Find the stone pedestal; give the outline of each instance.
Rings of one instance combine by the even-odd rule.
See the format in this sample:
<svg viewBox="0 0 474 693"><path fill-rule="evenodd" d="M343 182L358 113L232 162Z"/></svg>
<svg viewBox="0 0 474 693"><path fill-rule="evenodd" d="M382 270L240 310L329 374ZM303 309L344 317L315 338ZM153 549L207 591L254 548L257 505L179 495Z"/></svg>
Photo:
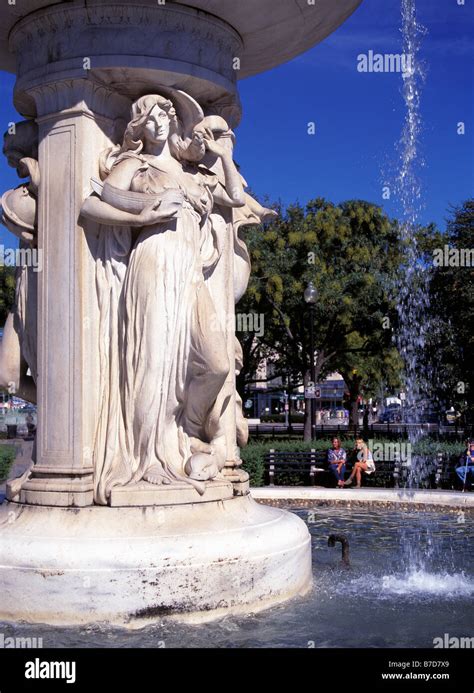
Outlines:
<svg viewBox="0 0 474 693"><path fill-rule="evenodd" d="M49 508L5 503L0 509L0 581L2 588L0 603L0 620L38 622L66 625L106 622L129 627L139 627L154 619L169 617L198 622L221 616L261 610L295 596L306 594L312 585L310 539L305 524L293 514L260 505L247 496L222 501L174 506L132 507Z"/></svg>

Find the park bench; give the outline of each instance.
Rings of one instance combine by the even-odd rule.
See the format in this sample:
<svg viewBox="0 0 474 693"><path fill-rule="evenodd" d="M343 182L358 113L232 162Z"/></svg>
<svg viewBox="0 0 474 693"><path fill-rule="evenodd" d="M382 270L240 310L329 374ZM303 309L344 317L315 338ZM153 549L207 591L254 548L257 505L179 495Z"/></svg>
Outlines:
<svg viewBox="0 0 474 693"><path fill-rule="evenodd" d="M424 468L419 469L417 481L420 487L457 490L462 489L462 484L455 470L459 465L459 459L457 455L450 455L440 452L431 463L428 457ZM406 463L397 461L383 462L378 461L376 465L376 472L372 475L363 475L363 486L403 487L408 484L410 470ZM472 482L469 478L465 490L471 490Z"/></svg>
<svg viewBox="0 0 474 693"><path fill-rule="evenodd" d="M456 472L456 468L460 465L459 457L456 455L449 455L445 453L438 453L437 458L437 465L435 477L435 484L438 489L443 489L460 490L463 486L461 481ZM465 488L469 491L472 487L472 477L468 477Z"/></svg>
<svg viewBox="0 0 474 693"><path fill-rule="evenodd" d="M315 485L317 475L328 471L326 461L326 453L323 451L320 452L313 449L306 451L288 452L271 449L264 455L264 462L266 481L271 486L285 477L289 479L298 479L306 485Z"/></svg>
<svg viewBox="0 0 474 693"><path fill-rule="evenodd" d="M362 473L362 485L369 487L378 487L390 488L402 486L405 484L407 477L407 468L401 461L397 460L393 461L376 461L376 470L371 474Z"/></svg>
<svg viewBox="0 0 474 693"><path fill-rule="evenodd" d="M287 485L316 485L332 487L336 484L328 465L326 451L317 451L313 449L306 451L278 451L271 449L264 455L265 483L271 486L278 484ZM421 487L430 488L461 490L462 485L455 471L459 463L458 457L439 453L432 463L428 460L425 469L421 472L422 478L417 480ZM362 486L367 487L375 487L392 488L405 487L409 481L410 466L403 460L391 460L389 461L376 461L376 471L372 474L362 474ZM346 479L355 461L353 456L349 453L346 469ZM465 490L470 490L473 484L469 479Z"/></svg>
<svg viewBox="0 0 474 693"><path fill-rule="evenodd" d="M335 485L335 480L327 462L327 452L313 449L306 451L290 452L271 449L264 455L265 481L270 486L280 483L288 485L296 481L299 485L321 485L331 487ZM407 467L400 461L376 462L376 471L371 475L363 474L362 479L363 486L373 487L392 487L403 486L407 477ZM346 478L348 477L353 465L350 454L346 469Z"/></svg>

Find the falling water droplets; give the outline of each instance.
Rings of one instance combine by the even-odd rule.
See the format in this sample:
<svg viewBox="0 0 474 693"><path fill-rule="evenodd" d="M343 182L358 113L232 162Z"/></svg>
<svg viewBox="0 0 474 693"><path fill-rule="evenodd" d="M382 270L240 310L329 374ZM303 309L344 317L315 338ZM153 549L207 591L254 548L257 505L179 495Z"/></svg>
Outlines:
<svg viewBox="0 0 474 693"><path fill-rule="evenodd" d="M404 253L402 270L398 287L398 301L399 327L397 337L397 345L404 361L404 375L406 395L406 422L412 424L418 424L430 401L432 374L425 364L424 349L431 329L429 315L429 289L430 269L421 258L417 242L417 236L423 204L420 171L425 165L420 152L420 140L422 128L421 103L421 90L425 77L425 66L419 55L422 39L427 31L417 22L415 0L401 0L403 53L410 56L410 68L404 75L402 90L405 106L405 118L398 148L399 156L399 167L396 189L400 207L400 230ZM449 584L459 576L439 575L430 572L430 560L438 550L437 542L433 540L431 523L427 522L417 538L411 537L407 531L401 534L401 564L405 570L402 583L422 592L439 590L440 580L443 585ZM435 461L412 455L408 486L419 486L421 479L428 476ZM411 425L409 429L410 444L415 444L423 434L421 425Z"/></svg>
<svg viewBox="0 0 474 693"><path fill-rule="evenodd" d="M415 0L402 0L402 39L406 68L403 73L402 92L405 105L405 116L401 136L398 144L399 168L395 186L400 209L400 229L404 252L403 264L398 287L398 298L399 328L397 338L397 345L404 361L405 368L406 414L408 423L414 423L421 409L420 405L429 398L429 374L424 372L423 355L428 327L426 317L429 303L428 290L428 271L419 260L416 236L422 205L422 190L419 178L420 169L423 165L419 144L422 125L420 110L421 87L425 77L425 67L419 56L421 41L427 31L417 22ZM416 442L421 431L413 428L411 432L411 443Z"/></svg>

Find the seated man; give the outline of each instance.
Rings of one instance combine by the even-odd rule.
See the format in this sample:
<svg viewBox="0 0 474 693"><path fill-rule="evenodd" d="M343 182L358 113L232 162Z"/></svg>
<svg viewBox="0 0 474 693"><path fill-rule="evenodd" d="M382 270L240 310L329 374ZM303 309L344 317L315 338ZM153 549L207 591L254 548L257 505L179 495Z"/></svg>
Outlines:
<svg viewBox="0 0 474 693"><path fill-rule="evenodd" d="M463 490L465 489L467 481L467 474L474 475L474 441L468 441L466 452L460 457L461 466L456 468L456 472L458 476L463 484Z"/></svg>
<svg viewBox="0 0 474 693"><path fill-rule="evenodd" d="M344 487L344 477L346 466L346 454L345 450L341 446L340 438L334 437L332 440L332 448L328 449L327 459L331 470L335 476L337 481L337 485L340 489Z"/></svg>

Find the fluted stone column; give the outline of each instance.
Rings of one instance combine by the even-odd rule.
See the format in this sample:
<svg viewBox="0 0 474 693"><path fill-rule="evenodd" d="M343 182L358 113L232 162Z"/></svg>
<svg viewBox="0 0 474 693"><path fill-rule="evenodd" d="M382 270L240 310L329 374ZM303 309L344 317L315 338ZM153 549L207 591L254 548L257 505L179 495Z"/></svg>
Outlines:
<svg viewBox="0 0 474 693"><path fill-rule="evenodd" d="M36 85L27 89L28 95L34 100L39 128L39 158L41 177L38 205L38 246L43 255L43 269L38 278L38 413L37 460L30 479L22 488L20 501L38 505L83 506L93 503L92 455L97 409L97 387L98 377L94 261L93 252L98 234L92 223L85 227L79 223L79 211L84 198L90 192L90 178L98 175L96 153L111 143L115 119L121 108L127 113L128 101L104 87L84 78Z"/></svg>

